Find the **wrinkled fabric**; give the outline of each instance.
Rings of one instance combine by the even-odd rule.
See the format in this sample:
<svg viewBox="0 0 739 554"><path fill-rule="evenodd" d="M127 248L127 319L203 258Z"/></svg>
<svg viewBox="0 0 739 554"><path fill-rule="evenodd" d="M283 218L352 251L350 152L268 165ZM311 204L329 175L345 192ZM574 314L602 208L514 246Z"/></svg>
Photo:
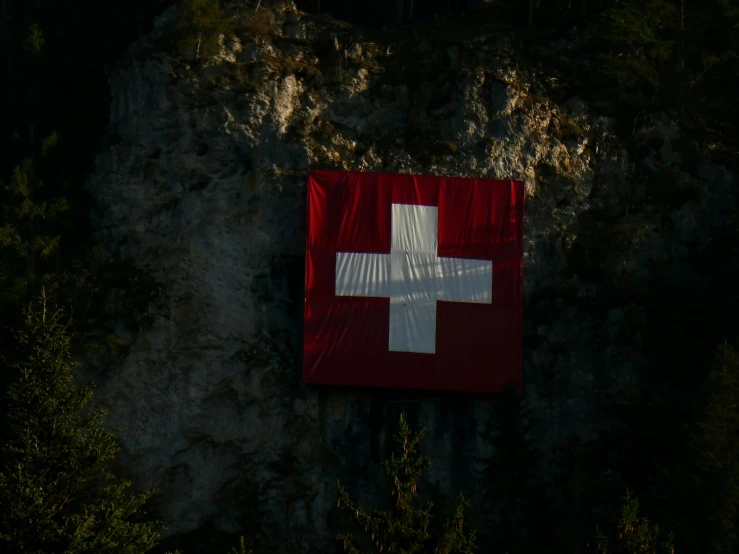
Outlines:
<svg viewBox="0 0 739 554"><path fill-rule="evenodd" d="M523 182L515 181L329 171L312 171L308 178L308 214L303 375L305 383L357 386L451 390L475 392L499 392L511 381L521 390L523 208L524 204Z"/></svg>

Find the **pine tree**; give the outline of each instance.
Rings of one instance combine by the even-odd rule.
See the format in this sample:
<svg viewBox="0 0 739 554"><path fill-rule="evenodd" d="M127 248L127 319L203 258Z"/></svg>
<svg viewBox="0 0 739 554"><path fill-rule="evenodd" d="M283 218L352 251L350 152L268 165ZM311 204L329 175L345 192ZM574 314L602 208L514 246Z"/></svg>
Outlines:
<svg viewBox="0 0 739 554"><path fill-rule="evenodd" d="M24 326L16 335L20 358L13 369L20 375L5 395L7 415L4 430L6 437L0 453L0 551L22 554L87 554L114 553L136 554L146 552L155 544L162 529L159 524L148 521L142 515L151 492L133 493L130 483L116 479L108 471L119 450L117 431L106 429L100 424L105 411L89 409L93 388L78 389L73 382L73 370L76 364L71 361L69 345L70 339L61 311L47 312L46 302L43 298L39 312L29 310Z"/></svg>
<svg viewBox="0 0 739 554"><path fill-rule="evenodd" d="M45 183L41 176L48 175L58 141L58 133L54 131L41 133L42 100L46 92L43 81L46 73L45 60L46 54L45 35L33 16L38 14L39 3L30 3L19 17L15 49L7 41L8 65L23 66L24 71L18 72L8 94L16 94L15 104L9 106L8 127L12 126L13 138L7 146L5 161L11 176L5 183L0 175L0 322L13 323L19 307L27 304L43 284L50 290L51 280L60 273L61 230L64 225L65 214L70 208L68 201L60 192L58 177L54 174L54 182ZM5 40L9 41L13 34L6 33ZM4 174L7 167L0 167ZM11 60L11 50L15 57Z"/></svg>
<svg viewBox="0 0 739 554"><path fill-rule="evenodd" d="M649 520L639 514L639 501L632 496L628 488L614 529L610 529L608 534L596 527L596 534L593 546L598 554L674 554L673 536L671 533L664 541L660 536L660 526L650 524Z"/></svg>
<svg viewBox="0 0 739 554"><path fill-rule="evenodd" d="M448 517L435 537L430 532L432 502L427 502L419 508L414 506L418 480L431 463L429 457L420 455L420 444L425 431L412 433L410 427L401 415L394 449L389 460L384 461L383 465L390 485L391 507L365 511L352 501L346 489L339 482L337 505L348 519L356 521L368 540L364 541L375 551L385 551L406 554L432 552L442 554L471 554L475 549L476 531L464 529L464 511L470 504L461 492L457 499L452 514ZM353 534L340 534L336 539L344 551L350 554L357 554L362 551Z"/></svg>
<svg viewBox="0 0 739 554"><path fill-rule="evenodd" d="M11 178L7 184L0 180L0 193L6 199L0 213L3 222L0 228L0 254L4 258L3 269L0 273L0 308L4 305L16 306L29 300L29 290L37 290L42 285L49 285L57 265L54 256L58 253L61 240L59 217L70 208L64 197L54 195L44 189L44 184L39 177L34 160L29 156L14 168ZM44 159L57 144L57 135L52 133L42 141L40 160Z"/></svg>

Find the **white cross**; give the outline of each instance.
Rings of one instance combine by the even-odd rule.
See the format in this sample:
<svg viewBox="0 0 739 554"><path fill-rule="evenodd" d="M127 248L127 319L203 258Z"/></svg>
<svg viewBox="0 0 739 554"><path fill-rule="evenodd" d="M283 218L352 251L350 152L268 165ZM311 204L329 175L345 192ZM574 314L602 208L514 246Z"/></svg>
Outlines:
<svg viewBox="0 0 739 554"><path fill-rule="evenodd" d="M436 304L438 300L474 303L492 303L492 261L438 257L438 207L432 206L392 204L390 254L377 254L337 252L336 269L336 296L390 297L389 334L389 351L435 353L436 341Z"/></svg>

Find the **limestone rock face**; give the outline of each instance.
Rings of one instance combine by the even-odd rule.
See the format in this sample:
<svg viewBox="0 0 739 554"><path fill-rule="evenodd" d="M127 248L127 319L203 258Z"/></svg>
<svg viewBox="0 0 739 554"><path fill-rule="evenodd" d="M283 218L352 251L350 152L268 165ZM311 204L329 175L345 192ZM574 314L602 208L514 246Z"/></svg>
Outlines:
<svg viewBox="0 0 739 554"><path fill-rule="evenodd" d="M343 481L365 506L383 500L379 463L402 410L414 426L427 428L426 449L434 461L426 483L447 496L464 489L479 504L495 421L495 398L456 394L315 388L301 385L300 357L305 226L305 180L308 167L519 179L526 182L525 263L525 402L536 422L531 439L542 448L564 437L591 438L595 428L608 423L598 414L596 392L628 386L640 362L640 331L646 323L642 307L629 302L596 316L581 304L598 295L609 279L639 288L655 263L689 275L688 257L705 246L733 200L733 177L705 157L690 174L672 158L671 142L679 131L668 122L656 122L641 132L660 134L662 147L645 160L632 160L612 134L612 121L593 117L578 99L561 106L549 100L535 73L521 66L506 36L491 34L444 45L420 36L395 50L324 19L302 13L287 2L271 7L269 39L254 39L249 27L224 41L221 57L204 63L186 62L159 46L171 12L163 15L154 34L133 46L129 62L109 77L113 95L107 141L87 186L97 205L96 236L112 253L151 267L166 289L165 299L151 307L154 324L130 337L128 354L102 369L91 357L84 370L99 381L98 403L109 409L108 423L121 426L124 469L139 487L159 487L159 510L171 533L189 532L209 522L226 531L247 530L269 551L328 551L337 478ZM633 178L636 163L647 163L655 175L671 166L678 187L699 192L672 211L669 233L649 218L649 209L625 216L625 204L641 197L643 184ZM615 217L629 229L628 242L599 283L575 271L573 246L595 232L599 218ZM238 20L254 16L234 1L229 12ZM494 520L495 508L489 509L481 522Z"/></svg>

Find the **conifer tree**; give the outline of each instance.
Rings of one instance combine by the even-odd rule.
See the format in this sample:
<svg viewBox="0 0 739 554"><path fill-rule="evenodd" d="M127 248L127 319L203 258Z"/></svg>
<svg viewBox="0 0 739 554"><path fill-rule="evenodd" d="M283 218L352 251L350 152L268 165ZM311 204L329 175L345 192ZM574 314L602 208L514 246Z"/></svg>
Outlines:
<svg viewBox="0 0 739 554"><path fill-rule="evenodd" d="M383 464L390 486L391 506L384 509L363 510L352 500L346 490L339 482L337 506L349 520L355 520L365 535L365 541L359 541L351 534L338 535L337 540L344 551L350 554L358 554L363 551L361 546L369 546L373 551L380 552L386 551L407 554L432 552L440 554L471 554L476 548L476 532L464 528L464 513L470 502L460 493L452 512L434 537L430 530L432 502L428 502L416 508L417 481L431 463L429 458L420 454L420 444L424 434L423 430L413 433L401 414L398 433L395 439L395 447L390 456Z"/></svg>
<svg viewBox="0 0 739 554"><path fill-rule="evenodd" d="M631 496L631 492L627 489L621 509L615 524L615 528L610 528L607 533L596 527L596 535L593 545L597 554L674 554L673 536L671 533L665 540L661 537L659 525L651 525L648 519L639 514L639 503L637 499Z"/></svg>
<svg viewBox="0 0 739 554"><path fill-rule="evenodd" d="M13 306L27 301L30 290L37 290L40 285L48 285L53 275L53 256L58 252L61 240L59 216L70 208L65 197L55 195L45 190L31 157L27 157L16 166L8 183L0 182L0 192L6 201L0 212L2 224L0 228L0 254L4 258L3 270L0 274L0 306L6 304ZM57 135L53 133L43 140L41 147L41 161L57 144ZM42 260L50 260L52 263L41 265Z"/></svg>
<svg viewBox="0 0 739 554"><path fill-rule="evenodd" d="M114 553L136 554L146 552L157 542L161 529L160 524L144 520L142 513L151 493L133 493L130 483L116 479L108 471L119 450L117 431L106 429L100 424L105 411L89 409L93 388L78 389L73 382L74 364L71 359L69 345L70 338L61 311L48 312L44 298L39 311L28 311L24 327L16 335L20 361L13 368L20 375L5 394L6 422L4 427L5 439L0 452L0 551L18 554L88 554Z"/></svg>
<svg viewBox="0 0 739 554"><path fill-rule="evenodd" d="M37 100L45 93L41 80L44 73L45 36L40 26L33 18L32 2L24 17L31 19L24 23L17 50L18 59L14 63L24 66L24 71L18 75L19 81L12 84L17 88L16 92L22 100L14 109L15 123L13 133L15 146L19 148L17 157L11 154L5 161L13 168L6 183L0 175L0 320L7 322L6 318L1 317L6 310L15 315L19 305L25 305L42 285L49 285L54 274L58 274L60 265L59 260L63 214L70 209L67 199L41 178L43 171L58 143L58 132L50 132L38 141L40 111ZM8 125L13 125L9 118Z"/></svg>

